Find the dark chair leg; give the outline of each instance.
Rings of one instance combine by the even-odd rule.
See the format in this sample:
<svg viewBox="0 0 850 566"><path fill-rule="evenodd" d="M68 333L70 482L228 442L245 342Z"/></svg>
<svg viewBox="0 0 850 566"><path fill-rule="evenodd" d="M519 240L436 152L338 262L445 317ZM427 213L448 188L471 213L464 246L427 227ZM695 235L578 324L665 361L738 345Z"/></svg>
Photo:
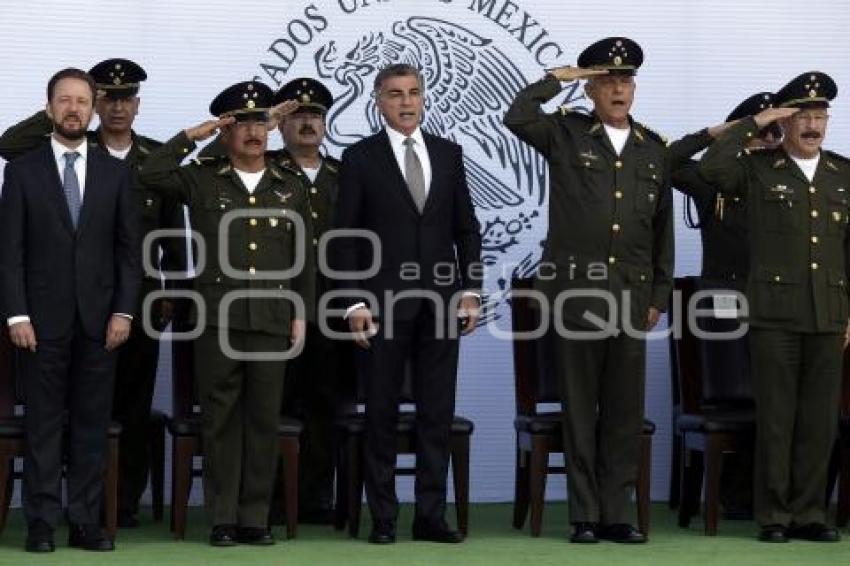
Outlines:
<svg viewBox="0 0 850 566"><path fill-rule="evenodd" d="M152 512L154 521L161 522L163 517L164 499L165 440L165 425L161 422L152 422L151 426L149 442L150 446L150 474L152 505Z"/></svg>
<svg viewBox="0 0 850 566"><path fill-rule="evenodd" d="M850 437L845 437L841 441L839 472L838 497L836 519L836 524L842 528L846 526L850 517Z"/></svg>
<svg viewBox="0 0 850 566"><path fill-rule="evenodd" d="M454 484L455 502L457 517L457 527L459 532L466 536L468 532L469 494L469 474L470 440L469 434L453 435L451 459Z"/></svg>
<svg viewBox="0 0 850 566"><path fill-rule="evenodd" d="M530 468L528 464L528 453L522 451L517 444L516 452L515 471L515 491L513 511L513 528L518 530L523 528L529 509Z"/></svg>
<svg viewBox="0 0 850 566"><path fill-rule="evenodd" d="M290 540L297 536L298 518L298 476L299 454L299 442L297 437L289 437L281 439L281 454L283 458L283 469L285 501L287 532L287 536Z"/></svg>
<svg viewBox="0 0 850 566"><path fill-rule="evenodd" d="M348 499L347 503L348 515L348 528L350 537L355 538L359 535L360 518L362 503L362 492L363 488L361 454L361 445L360 438L355 434L351 434L347 440L346 445L348 469Z"/></svg>
<svg viewBox="0 0 850 566"><path fill-rule="evenodd" d="M172 530L176 539L184 539L187 520L188 503L192 481L192 463L194 452L195 439L183 436L174 436L173 440L172 481Z"/></svg>
<svg viewBox="0 0 850 566"><path fill-rule="evenodd" d="M10 453L4 449L0 449L0 534L5 528L11 501L12 490L8 488L14 483L13 472L14 461Z"/></svg>
<svg viewBox="0 0 850 566"><path fill-rule="evenodd" d="M668 503L670 509L678 509L680 504L681 486L681 471L682 447L680 435L674 433L672 437L670 475Z"/></svg>
<svg viewBox="0 0 850 566"><path fill-rule="evenodd" d="M641 531L648 536L650 527L651 489L651 468L652 446L652 435L642 435L641 442L641 449L637 480L636 491L638 522L638 526Z"/></svg>
<svg viewBox="0 0 850 566"><path fill-rule="evenodd" d="M114 540L117 532L118 481L119 451L119 439L111 436L108 440L108 445L107 464L105 474L104 494L105 516L105 530L109 537Z"/></svg>
<svg viewBox="0 0 850 566"><path fill-rule="evenodd" d="M718 527L720 502L719 495L723 462L723 439L718 435L707 435L706 442L705 465L705 535L710 536L716 536Z"/></svg>
<svg viewBox="0 0 850 566"><path fill-rule="evenodd" d="M335 449L336 459L335 472L336 470L335 493L334 520L334 529L338 531L345 528L347 520L348 483L349 467L350 465L346 458L345 439L338 439Z"/></svg>
<svg viewBox="0 0 850 566"><path fill-rule="evenodd" d="M690 524L691 518L698 512L701 492L703 471L703 453L697 450L687 450L683 437L681 465L682 472L681 493L678 517L678 525L686 529Z"/></svg>
<svg viewBox="0 0 850 566"><path fill-rule="evenodd" d="M545 436L532 435L532 447L530 463L530 520L531 534L534 538L540 536L541 531L545 489L548 464L548 440Z"/></svg>

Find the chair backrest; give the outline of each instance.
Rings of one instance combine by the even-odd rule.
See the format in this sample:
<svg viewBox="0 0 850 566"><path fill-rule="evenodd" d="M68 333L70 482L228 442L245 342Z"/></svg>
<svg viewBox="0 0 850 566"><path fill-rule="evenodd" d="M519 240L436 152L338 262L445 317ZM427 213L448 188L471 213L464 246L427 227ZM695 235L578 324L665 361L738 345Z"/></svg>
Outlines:
<svg viewBox="0 0 850 566"><path fill-rule="evenodd" d="M550 324L549 331L537 339L513 339L514 377L516 411L518 415L536 415L538 403L560 402L559 386L553 366L554 354L554 332ZM512 317L512 328L514 333L529 332L539 327L540 317L540 309L536 307L534 299L513 293L509 300ZM529 290L533 288L534 278L513 278L511 282L511 290Z"/></svg>

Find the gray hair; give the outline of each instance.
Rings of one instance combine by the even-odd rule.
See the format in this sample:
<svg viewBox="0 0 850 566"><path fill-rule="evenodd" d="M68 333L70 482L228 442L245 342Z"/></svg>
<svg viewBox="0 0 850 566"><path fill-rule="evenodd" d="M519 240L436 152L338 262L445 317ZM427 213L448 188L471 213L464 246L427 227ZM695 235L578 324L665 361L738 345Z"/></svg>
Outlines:
<svg viewBox="0 0 850 566"><path fill-rule="evenodd" d="M415 76L419 84L420 90L424 92L424 80L421 73L417 67L407 63L394 63L381 68L374 80L374 93L377 95L386 80L393 77L408 76Z"/></svg>

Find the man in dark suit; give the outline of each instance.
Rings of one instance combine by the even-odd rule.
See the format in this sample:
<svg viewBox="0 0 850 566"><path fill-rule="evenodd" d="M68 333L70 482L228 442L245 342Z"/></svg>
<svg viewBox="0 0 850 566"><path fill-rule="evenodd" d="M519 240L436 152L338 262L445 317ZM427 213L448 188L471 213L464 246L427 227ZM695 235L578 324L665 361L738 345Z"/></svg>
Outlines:
<svg viewBox="0 0 850 566"><path fill-rule="evenodd" d="M127 340L141 280L140 246L130 192L129 171L123 163L86 143L86 131L92 115L95 93L94 81L83 71L67 68L53 76L48 84L47 114L55 124L51 142L15 160L6 167L0 210L0 294L12 342L22 350L23 377L27 402L24 501L28 526L27 551L46 552L54 550L53 531L60 514L63 430L66 409L68 422L68 518L71 524L69 545L92 550L113 550L113 544L99 526L108 423L110 416L117 347Z"/></svg>
<svg viewBox="0 0 850 566"><path fill-rule="evenodd" d="M375 96L387 128L348 148L342 155L335 220L336 228L372 231L382 244L371 259L360 238L339 239L333 254L335 267L351 274L374 262L380 264L377 273L358 281L341 281L342 287L349 293L346 316L358 347L358 366L366 389L365 487L373 521L370 543L394 543L398 504L394 484L396 422L406 357L412 360L416 409L416 504L413 539L461 543L462 536L448 527L444 519L451 422L454 411L458 351L457 318L462 318L462 333L472 332L477 321L481 280L479 227L467 187L460 146L421 131L419 125L423 114L424 86L417 68L397 63L380 71L375 80ZM411 294L411 298L393 301L399 293Z"/></svg>

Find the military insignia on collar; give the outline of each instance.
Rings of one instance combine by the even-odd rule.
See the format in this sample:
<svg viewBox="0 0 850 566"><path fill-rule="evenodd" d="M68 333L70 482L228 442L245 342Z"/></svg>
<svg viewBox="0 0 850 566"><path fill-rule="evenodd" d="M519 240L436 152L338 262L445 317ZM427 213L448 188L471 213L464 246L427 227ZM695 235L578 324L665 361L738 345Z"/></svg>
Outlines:
<svg viewBox="0 0 850 566"><path fill-rule="evenodd" d="M146 147L144 145L138 144L138 148L140 153L145 154L149 154L150 152L150 150Z"/></svg>
<svg viewBox="0 0 850 566"><path fill-rule="evenodd" d="M602 126L601 122L597 121L593 125L588 131L590 134L595 133L600 130Z"/></svg>
<svg viewBox="0 0 850 566"><path fill-rule="evenodd" d="M839 171L839 168L831 161L827 161L826 164L827 168L831 169L833 171Z"/></svg>
<svg viewBox="0 0 850 566"><path fill-rule="evenodd" d="M272 192L274 192L275 196L276 194L280 200L282 204L286 202L292 195L292 193L286 194L284 194L276 190Z"/></svg>
<svg viewBox="0 0 850 566"><path fill-rule="evenodd" d="M224 166L217 172L218 175L222 175L226 174L231 171L231 166L228 164Z"/></svg>
<svg viewBox="0 0 850 566"><path fill-rule="evenodd" d="M774 162L772 167L775 169L783 167L786 165L786 159L784 158L779 158Z"/></svg>

